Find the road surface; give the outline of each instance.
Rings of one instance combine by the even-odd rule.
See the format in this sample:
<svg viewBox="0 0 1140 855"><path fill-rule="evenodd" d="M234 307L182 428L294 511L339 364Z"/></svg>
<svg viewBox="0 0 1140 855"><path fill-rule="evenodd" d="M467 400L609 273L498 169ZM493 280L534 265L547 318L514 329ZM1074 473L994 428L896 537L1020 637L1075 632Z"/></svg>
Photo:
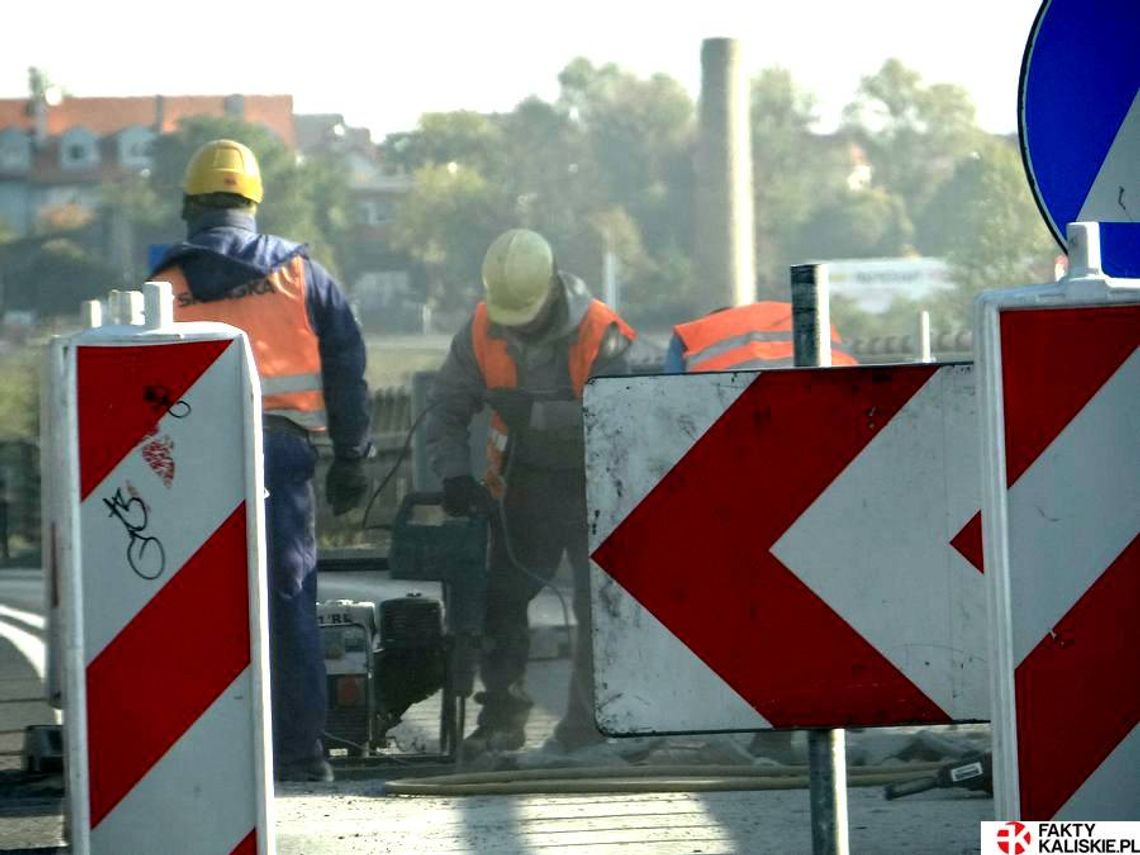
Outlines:
<svg viewBox="0 0 1140 855"><path fill-rule="evenodd" d="M385 781L409 773L390 767L367 779L342 779L330 785L278 784L273 808L279 855L316 855L464 853L652 853L732 853L793 855L811 852L810 810L807 789L730 792L682 792L413 796L388 794ZM53 712L42 700L42 575L38 568L0 568L0 853L65 852L58 780L16 786L23 726L52 722ZM878 855L950 855L979 852L979 821L993 818L993 801L983 793L940 789L894 801L885 801L881 786L848 788L851 852ZM537 751L561 710L570 665L559 640L564 638L562 610L555 596L546 594L534 610L540 659L532 660L528 681L537 704L521 765L542 765L557 762ZM321 598L376 599L402 595L415 586L432 595L422 583L393 583L381 574L328 573L320 578ZM747 761L745 737L695 738L667 740L651 758L698 763L731 759ZM398 736L430 740L437 726L438 707L430 701L414 707ZM849 748L868 759L878 746L906 743L903 733L852 734ZM612 770L623 762L610 752L606 767Z"/></svg>

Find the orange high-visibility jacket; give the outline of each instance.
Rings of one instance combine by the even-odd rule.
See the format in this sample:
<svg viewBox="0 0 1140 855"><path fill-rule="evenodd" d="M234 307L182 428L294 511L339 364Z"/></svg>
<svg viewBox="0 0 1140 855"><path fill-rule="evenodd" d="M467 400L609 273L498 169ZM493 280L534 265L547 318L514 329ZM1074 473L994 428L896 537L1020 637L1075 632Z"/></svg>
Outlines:
<svg viewBox="0 0 1140 855"><path fill-rule="evenodd" d="M607 330L615 323L626 339L633 340L637 335L616 312L599 300L593 298L578 326L577 337L570 347L568 361L571 384L575 398L581 399L584 387ZM476 308L472 323L472 341L475 357L485 385L489 389L518 387L517 366L508 349L507 339L491 335L492 325L484 302L480 302ZM490 421L487 445L488 470L484 481L496 496L501 493L503 457L507 446L508 430L506 422L495 412Z"/></svg>
<svg viewBox="0 0 1140 855"><path fill-rule="evenodd" d="M715 371L793 366L792 304L778 301L763 301L718 311L674 327L674 333L682 343L685 372ZM834 346L842 343L837 330L831 327L833 365L856 365L857 360Z"/></svg>
<svg viewBox="0 0 1140 855"><path fill-rule="evenodd" d="M309 431L324 431L327 427L318 339L307 314L304 257L297 255L262 279L231 291L219 300L200 301L193 296L182 270L176 266L168 268L154 277L172 283L175 321L215 321L229 324L245 331L249 338L261 383L263 411L266 415L283 416Z"/></svg>

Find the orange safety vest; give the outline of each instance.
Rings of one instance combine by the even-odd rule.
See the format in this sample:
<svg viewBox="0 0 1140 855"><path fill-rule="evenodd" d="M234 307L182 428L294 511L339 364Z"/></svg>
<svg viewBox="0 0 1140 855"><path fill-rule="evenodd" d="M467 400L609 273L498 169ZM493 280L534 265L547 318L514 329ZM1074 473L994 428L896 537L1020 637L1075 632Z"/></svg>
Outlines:
<svg viewBox="0 0 1140 855"><path fill-rule="evenodd" d="M154 277L171 283L174 297L174 316L176 321L211 321L227 323L246 332L253 352L261 384L263 412L267 415L283 416L309 431L327 430L318 339L309 320L306 305L306 286L303 257L297 255L262 279L253 281L216 300L200 301L191 293L183 271L177 266L165 269Z"/></svg>
<svg viewBox="0 0 1140 855"><path fill-rule="evenodd" d="M601 301L593 299L579 324L577 338L570 347L568 363L571 383L575 398L581 400L584 387L605 335L611 325L616 324L623 335L632 342L637 333L615 312ZM502 388L518 388L517 367L508 349L507 339L491 335L492 325L484 302L480 302L476 308L472 324L472 339L475 358L487 389ZM508 427L498 413L492 413L486 448L488 467L484 480L493 495L500 498L505 488L502 478L503 461L508 439Z"/></svg>
<svg viewBox="0 0 1140 855"><path fill-rule="evenodd" d="M767 368L793 365L794 351L791 306L788 302L763 301L718 311L674 327L674 331L684 347L685 372L717 371L756 368ZM842 343L834 324L831 330L833 365L857 365L855 358L833 347Z"/></svg>

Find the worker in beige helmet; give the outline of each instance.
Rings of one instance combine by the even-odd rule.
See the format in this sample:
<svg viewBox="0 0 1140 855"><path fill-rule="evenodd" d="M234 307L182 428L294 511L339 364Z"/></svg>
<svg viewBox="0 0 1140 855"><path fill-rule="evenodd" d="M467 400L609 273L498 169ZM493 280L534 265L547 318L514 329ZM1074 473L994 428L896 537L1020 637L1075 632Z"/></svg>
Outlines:
<svg viewBox="0 0 1140 855"><path fill-rule="evenodd" d="M554 575L565 553L574 575L573 605L578 631L567 709L547 744L551 750L572 751L603 741L593 719L584 451L581 399L585 380L597 374L627 374L627 355L636 334L613 310L592 296L581 279L558 269L552 247L539 233L513 228L492 241L481 266L485 297L454 339L434 385L426 440L433 468L442 481L445 511L458 516L477 510L491 513L491 565L480 674L484 690L475 696L481 706L476 727L463 743L464 757L522 748L526 740L525 727L532 703L524 687L529 648L528 604ZM480 481L471 472L468 433L472 417L486 404L492 411L487 447L487 470Z"/></svg>

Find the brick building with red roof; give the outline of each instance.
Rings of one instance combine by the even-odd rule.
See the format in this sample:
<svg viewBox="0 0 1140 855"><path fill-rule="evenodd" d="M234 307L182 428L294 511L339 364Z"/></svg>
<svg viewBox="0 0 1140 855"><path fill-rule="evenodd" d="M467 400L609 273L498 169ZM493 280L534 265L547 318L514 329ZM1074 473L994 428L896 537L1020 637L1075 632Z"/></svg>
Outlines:
<svg viewBox="0 0 1140 855"><path fill-rule="evenodd" d="M232 117L268 128L287 146L297 146L291 95L158 96L65 98L54 104L42 98L0 99L0 220L10 233L18 237L31 233L39 217L48 209L71 205L92 209L98 205L98 185L123 173L145 170L150 164L148 148L154 137L176 131L181 120L194 116Z"/></svg>

